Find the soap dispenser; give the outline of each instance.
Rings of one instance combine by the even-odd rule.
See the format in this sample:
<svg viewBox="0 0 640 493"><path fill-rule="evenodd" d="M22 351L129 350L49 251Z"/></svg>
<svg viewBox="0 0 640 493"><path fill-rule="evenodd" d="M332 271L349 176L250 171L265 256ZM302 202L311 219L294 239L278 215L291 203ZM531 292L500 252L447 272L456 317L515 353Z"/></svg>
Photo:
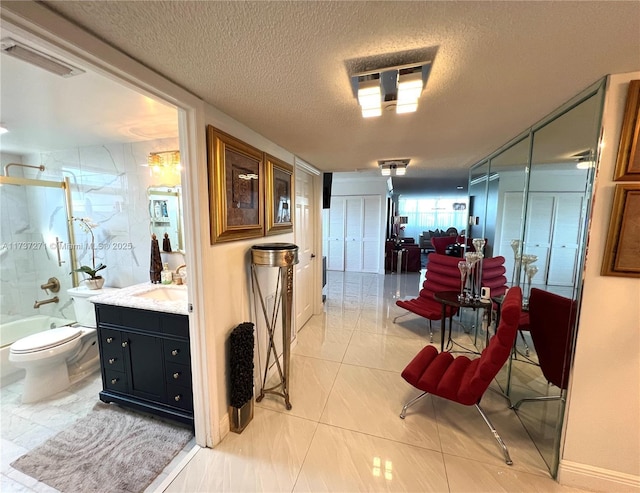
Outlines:
<svg viewBox="0 0 640 493"><path fill-rule="evenodd" d="M161 283L164 284L171 284L172 282L172 272L169 270L168 263L164 263L163 265L163 269L161 273Z"/></svg>

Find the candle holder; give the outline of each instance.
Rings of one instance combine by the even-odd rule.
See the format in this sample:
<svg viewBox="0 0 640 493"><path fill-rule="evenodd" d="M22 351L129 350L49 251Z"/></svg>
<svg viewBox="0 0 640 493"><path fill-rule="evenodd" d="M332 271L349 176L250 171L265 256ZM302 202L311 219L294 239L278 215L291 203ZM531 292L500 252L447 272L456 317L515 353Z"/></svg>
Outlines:
<svg viewBox="0 0 640 493"><path fill-rule="evenodd" d="M470 275L470 284L471 288L470 299L479 299L480 289L477 285L480 281L480 277L477 266L479 262L483 257L482 253L478 252L466 252L465 255L466 261L471 264Z"/></svg>
<svg viewBox="0 0 640 493"><path fill-rule="evenodd" d="M510 244L513 251L514 257L514 262L512 274L511 284L513 287L516 283L516 272L519 272L520 266L519 267L520 257L520 240L514 238Z"/></svg>
<svg viewBox="0 0 640 493"><path fill-rule="evenodd" d="M460 293L458 296L459 301L463 302L467 300L467 295L465 292L465 287L468 275L472 267L470 263L466 261L462 260L458 262L458 267L460 271L461 279L461 286Z"/></svg>
<svg viewBox="0 0 640 493"><path fill-rule="evenodd" d="M525 290L526 295L523 299L523 306L528 307L530 294L531 289L532 279L538 271L538 267L535 265L528 265L526 272L526 277L528 281L528 285Z"/></svg>
<svg viewBox="0 0 640 493"><path fill-rule="evenodd" d="M526 284L526 275L527 269L529 265L537 261L538 258L537 255L531 254L522 254L521 257L521 262L523 274L523 279Z"/></svg>
<svg viewBox="0 0 640 493"><path fill-rule="evenodd" d="M486 242L484 238L475 238L471 241L474 247L476 252L484 254L483 253L483 252Z"/></svg>

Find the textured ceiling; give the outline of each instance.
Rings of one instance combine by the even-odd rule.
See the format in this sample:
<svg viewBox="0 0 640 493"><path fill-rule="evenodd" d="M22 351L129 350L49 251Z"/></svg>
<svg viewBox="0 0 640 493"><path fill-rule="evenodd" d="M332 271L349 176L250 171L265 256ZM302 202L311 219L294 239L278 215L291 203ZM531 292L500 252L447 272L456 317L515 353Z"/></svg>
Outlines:
<svg viewBox="0 0 640 493"><path fill-rule="evenodd" d="M640 70L640 2L386 2L98 1L47 1L43 3L266 137L326 172L377 169L377 159L412 158L407 177L465 175L466 168L606 74ZM376 119L363 119L351 89L348 70L357 59L391 54L409 50L426 50L435 54L433 67L417 113L401 115L389 112Z"/></svg>

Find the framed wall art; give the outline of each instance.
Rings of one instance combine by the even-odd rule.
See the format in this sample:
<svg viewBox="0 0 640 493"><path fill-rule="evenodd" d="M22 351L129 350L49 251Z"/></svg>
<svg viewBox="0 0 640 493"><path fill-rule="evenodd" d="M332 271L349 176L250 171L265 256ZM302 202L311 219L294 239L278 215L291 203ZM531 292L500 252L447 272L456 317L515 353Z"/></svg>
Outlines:
<svg viewBox="0 0 640 493"><path fill-rule="evenodd" d="M294 213L292 201L293 193L293 166L290 165L270 155L265 155L266 169L266 235L289 233L293 231L293 215Z"/></svg>
<svg viewBox="0 0 640 493"><path fill-rule="evenodd" d="M631 80L629 85L624 113L619 147L614 176L614 181L640 181L640 80Z"/></svg>
<svg viewBox="0 0 640 493"><path fill-rule="evenodd" d="M263 153L249 145L208 125L207 130L207 139L211 233L211 243L259 237L264 236L264 168Z"/></svg>
<svg viewBox="0 0 640 493"><path fill-rule="evenodd" d="M601 274L609 276L640 277L640 184L617 184L615 191L609 229L606 243Z"/></svg>

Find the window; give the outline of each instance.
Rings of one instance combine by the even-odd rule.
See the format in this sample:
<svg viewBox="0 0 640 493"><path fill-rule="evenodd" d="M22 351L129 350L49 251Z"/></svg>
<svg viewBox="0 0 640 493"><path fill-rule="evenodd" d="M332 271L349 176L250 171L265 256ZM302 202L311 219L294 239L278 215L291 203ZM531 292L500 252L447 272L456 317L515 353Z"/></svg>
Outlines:
<svg viewBox="0 0 640 493"><path fill-rule="evenodd" d="M439 229L446 230L451 227L455 227L459 231L466 229L468 212L467 205L468 200L466 196L442 198L410 197L405 197L401 195L398 200L398 215L408 217L408 222L405 226L402 236L407 237L412 237L417 241L420 234L424 231Z"/></svg>

